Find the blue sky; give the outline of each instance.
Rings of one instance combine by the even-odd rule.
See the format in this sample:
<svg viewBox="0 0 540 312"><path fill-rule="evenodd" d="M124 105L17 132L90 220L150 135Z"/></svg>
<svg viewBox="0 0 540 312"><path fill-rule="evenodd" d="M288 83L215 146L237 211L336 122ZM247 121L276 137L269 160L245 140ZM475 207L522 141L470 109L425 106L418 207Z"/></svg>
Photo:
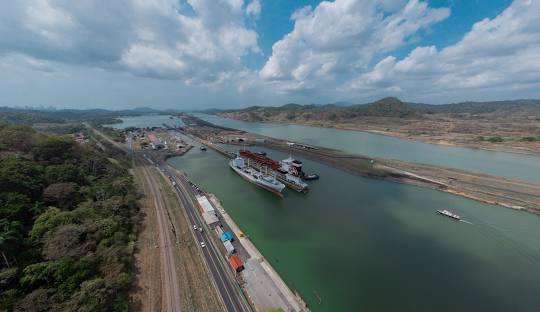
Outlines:
<svg viewBox="0 0 540 312"><path fill-rule="evenodd" d="M364 103L386 96L396 96L404 100L438 104L470 100L540 98L540 5L538 0L460 0L341 0L326 2L303 0L120 0L109 2L86 0L76 3L65 0L16 0L0 3L0 105L17 106L33 106L126 108L137 106L184 109L257 105L280 105L286 103L325 103L342 101Z"/></svg>

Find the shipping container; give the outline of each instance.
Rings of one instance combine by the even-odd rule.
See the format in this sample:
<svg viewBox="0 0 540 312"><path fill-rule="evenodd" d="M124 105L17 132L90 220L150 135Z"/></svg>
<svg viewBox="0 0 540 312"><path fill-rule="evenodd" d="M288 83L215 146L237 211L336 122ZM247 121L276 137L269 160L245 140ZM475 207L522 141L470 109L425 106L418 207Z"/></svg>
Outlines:
<svg viewBox="0 0 540 312"><path fill-rule="evenodd" d="M242 262L238 256L234 255L229 258L229 262L232 268L237 272L241 272L244 268L244 266Z"/></svg>

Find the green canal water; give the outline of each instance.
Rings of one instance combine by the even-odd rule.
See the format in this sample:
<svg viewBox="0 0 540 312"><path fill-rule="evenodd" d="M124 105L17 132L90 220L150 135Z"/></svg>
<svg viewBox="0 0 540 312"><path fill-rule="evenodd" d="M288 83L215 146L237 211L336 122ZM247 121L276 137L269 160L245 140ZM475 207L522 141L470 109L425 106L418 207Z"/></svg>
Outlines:
<svg viewBox="0 0 540 312"><path fill-rule="evenodd" d="M291 288L297 289L313 311L540 311L540 217L480 203L437 191L406 185L363 178L317 163L303 159L305 171L318 173L322 179L310 183L311 191L307 194L298 194L288 190L282 199L245 181L230 170L224 157L211 150L202 153L197 147L185 155L168 160L171 164L187 173L191 179L220 198L225 208ZM435 209L449 208L471 223L456 222L436 214ZM281 159L287 156L282 153L266 150L272 158ZM316 293L323 299L320 305Z"/></svg>

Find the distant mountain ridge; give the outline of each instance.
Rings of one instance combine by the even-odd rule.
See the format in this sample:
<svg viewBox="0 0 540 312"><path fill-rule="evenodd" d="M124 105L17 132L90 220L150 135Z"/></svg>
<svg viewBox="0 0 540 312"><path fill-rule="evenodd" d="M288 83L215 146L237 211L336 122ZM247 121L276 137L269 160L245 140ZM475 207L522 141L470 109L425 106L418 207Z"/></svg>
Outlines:
<svg viewBox="0 0 540 312"><path fill-rule="evenodd" d="M474 101L437 105L420 103L404 102L395 97L386 97L374 102L344 106L332 104L320 105L303 105L291 103L276 107L252 106L240 109L224 110L210 110L205 112L247 121L282 121L305 120L340 121L363 117L419 118L426 114L476 115L481 114L529 114L540 118L540 99L530 99L502 101L472 102Z"/></svg>

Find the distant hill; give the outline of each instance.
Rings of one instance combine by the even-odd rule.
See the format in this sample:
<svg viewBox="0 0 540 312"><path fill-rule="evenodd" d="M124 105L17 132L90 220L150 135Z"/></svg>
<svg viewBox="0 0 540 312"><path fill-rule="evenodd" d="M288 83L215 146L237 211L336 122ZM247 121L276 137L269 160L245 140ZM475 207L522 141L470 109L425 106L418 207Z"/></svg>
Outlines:
<svg viewBox="0 0 540 312"><path fill-rule="evenodd" d="M218 114L226 117L248 121L272 121L281 122L304 121L351 121L358 118L367 117L408 118L421 118L427 114L448 114L454 117L487 114L510 115L528 115L540 117L540 100L524 100L477 102L466 102L438 105L404 102L394 97L387 97L371 103L344 106L332 104L320 105L303 105L291 103L277 107L271 107L253 106L241 109L227 110L207 110L206 113Z"/></svg>
<svg viewBox="0 0 540 312"><path fill-rule="evenodd" d="M173 113L173 111L161 111L150 108L143 107L125 110L88 109L69 109L51 110L29 109L6 107L0 107L0 123L24 124L29 125L40 123L56 123L84 121L95 121L101 123L114 123L116 118L123 116L137 116L146 114L167 113Z"/></svg>

